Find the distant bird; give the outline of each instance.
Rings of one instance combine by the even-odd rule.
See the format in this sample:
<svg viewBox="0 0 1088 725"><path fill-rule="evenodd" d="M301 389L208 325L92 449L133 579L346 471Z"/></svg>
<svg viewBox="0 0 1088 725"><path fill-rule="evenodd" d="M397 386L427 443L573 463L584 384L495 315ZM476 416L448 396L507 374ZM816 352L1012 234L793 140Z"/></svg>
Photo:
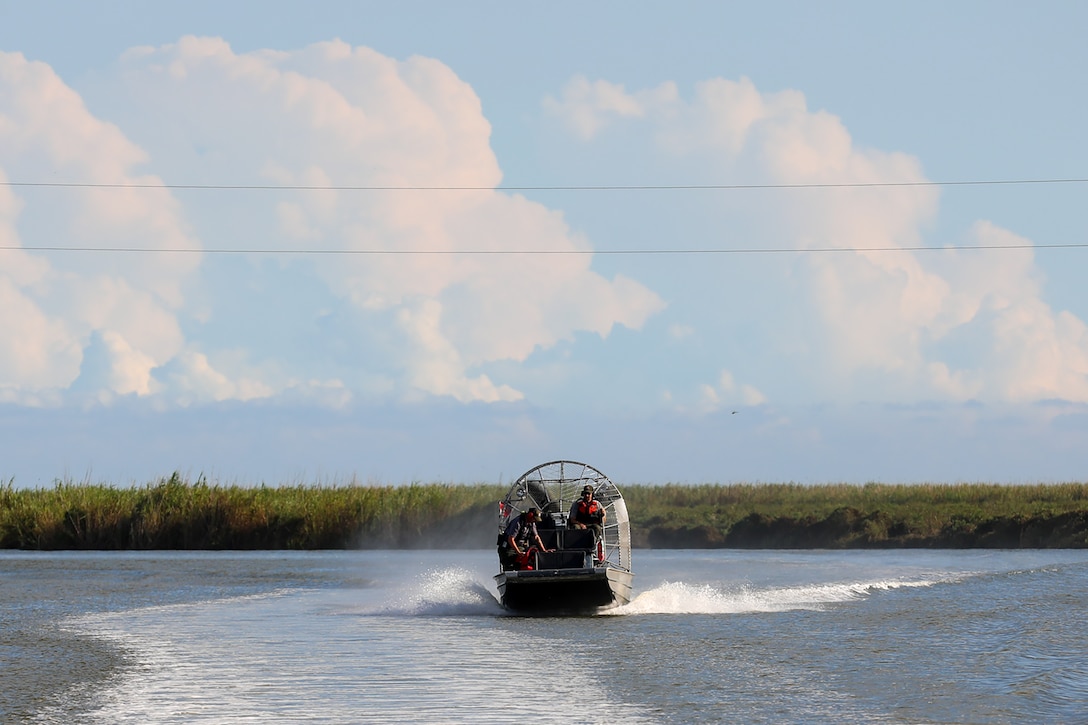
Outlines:
<svg viewBox="0 0 1088 725"><path fill-rule="evenodd" d="M738 411L734 410L730 413L734 415L738 413L736 412Z"/></svg>

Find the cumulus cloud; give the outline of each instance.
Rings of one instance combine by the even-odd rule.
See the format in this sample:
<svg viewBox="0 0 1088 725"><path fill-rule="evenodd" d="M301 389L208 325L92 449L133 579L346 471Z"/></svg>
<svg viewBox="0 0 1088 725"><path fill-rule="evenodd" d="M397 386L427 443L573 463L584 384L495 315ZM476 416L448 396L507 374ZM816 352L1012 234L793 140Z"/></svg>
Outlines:
<svg viewBox="0 0 1088 725"><path fill-rule="evenodd" d="M274 391L262 381L241 375L229 376L211 364L206 355L194 350L186 350L155 371L156 379L166 387L166 399L183 407L195 404L231 400L249 400L269 397Z"/></svg>
<svg viewBox="0 0 1088 725"><path fill-rule="evenodd" d="M558 98L546 97L543 104L545 109L563 120L574 133L586 141L593 138L616 118L641 118L676 101L678 97L678 91L674 83L664 83L655 88L628 94L623 85L601 80L591 81L582 75L577 75L569 81Z"/></svg>
<svg viewBox="0 0 1088 725"><path fill-rule="evenodd" d="M738 384L735 379L733 373L728 370L721 370L718 379L712 383L703 383L697 386L697 394L694 410L705 414L733 408L758 406L767 402L767 397L754 386L749 384Z"/></svg>
<svg viewBox="0 0 1088 725"><path fill-rule="evenodd" d="M1082 402L1088 400L1088 340L1082 320L1047 306L1031 250L918 252L906 249L926 245L925 230L938 214L937 187L917 185L927 180L917 159L905 154L857 147L842 120L825 111L810 109L799 91L762 92L749 80L710 79L695 86L690 98L681 98L670 85L630 92L618 85L576 77L548 108L585 139L614 124L643 124L662 156L678 164L695 160L716 172L716 178L741 178L747 183L820 188L780 195L759 205L759 225L776 246L841 252L799 254L791 259L791 281L803 289L808 301L799 341L789 346L810 353L804 363L830 394L861 400L978 399L1004 403L1056 398ZM967 244L1030 245L1029 241L983 220L966 233ZM721 385L705 384L702 389L705 404L719 405Z"/></svg>
<svg viewBox="0 0 1088 725"><path fill-rule="evenodd" d="M6 246L23 248L1 251L0 289L6 300L0 315L0 380L8 399L32 403L57 396L78 378L86 347L102 343L112 350L116 368L99 378L106 393L147 394L149 368L166 361L181 348L175 314L184 301L184 286L199 262L196 242L187 232L177 204L164 189L123 189L116 186L157 182L155 177L138 172L148 157L114 126L93 116L80 98L46 64L29 61L19 53L0 53L0 177L6 181L67 182L115 186L111 189L87 187L48 190L0 188L0 233ZM32 248L56 246L89 249L104 247L130 247L147 251L123 257L102 253L39 254Z"/></svg>
<svg viewBox="0 0 1088 725"><path fill-rule="evenodd" d="M1042 300L1042 278L1035 265L1029 240L981 220L972 227L969 237L970 243L984 246L1029 247L1002 252L1000 257L990 252L981 259L966 261L954 268L957 303L961 316L984 326L989 335L988 357L990 364L976 376L989 390L1015 402L1054 399L1088 401L1088 330L1083 321L1066 311L1055 311Z"/></svg>
<svg viewBox="0 0 1088 725"><path fill-rule="evenodd" d="M155 250L145 254L44 255L16 252L0 273L0 291L10 302L0 324L11 332L0 350L0 379L8 396L39 389L64 391L76 381L81 394L153 396L177 404L312 393L340 405L353 385L409 396L421 393L472 401L518 401L524 394L479 369L499 361L521 361L584 330L605 337L618 325L636 329L665 305L657 294L628 276L604 277L591 269L590 243L567 225L562 214L517 195L495 191L503 176L490 145L490 127L474 90L438 60L420 57L398 60L335 40L292 51L264 50L238 54L222 39L186 37L168 46L132 48L96 90L96 108L110 110L103 121L47 65L0 53L0 172L14 179L75 181L106 185L72 191L0 189L0 233L21 246L126 247ZM184 184L293 186L282 192L170 191L163 180ZM205 248L260 250L260 255L230 262L193 252ZM570 254L523 254L543 250Z"/></svg>
<svg viewBox="0 0 1088 725"><path fill-rule="evenodd" d="M145 395L151 392L151 370L155 365L152 357L133 348L121 334L111 330L100 333L93 333L90 344L84 349L80 377L70 388L77 389L82 388L98 396L102 402L108 401L111 393Z"/></svg>
<svg viewBox="0 0 1088 725"><path fill-rule="evenodd" d="M397 252L318 259L311 267L333 294L364 312L390 311L408 387L463 400L516 400L522 393L471 370L478 365L504 360L524 361L532 352L586 329L606 336L615 323L636 328L663 305L655 293L624 277L607 280L589 269L589 257L508 254L528 250L579 251L589 247L566 226L560 214L521 197L493 191L502 175L489 143L490 128L475 92L441 62L417 56L402 62L337 41L317 44L296 53L235 54L222 40L187 38L172 46L131 54L126 76L130 89L161 115L183 125L190 143L232 159L234 173L261 175L276 183L315 187L430 187L422 191L307 191L278 203L278 243L294 248L311 245L348 252ZM280 138L291 138L291 149L268 153ZM209 114L239 121L238 126L200 118ZM258 118L266 128L255 134L250 127Z"/></svg>

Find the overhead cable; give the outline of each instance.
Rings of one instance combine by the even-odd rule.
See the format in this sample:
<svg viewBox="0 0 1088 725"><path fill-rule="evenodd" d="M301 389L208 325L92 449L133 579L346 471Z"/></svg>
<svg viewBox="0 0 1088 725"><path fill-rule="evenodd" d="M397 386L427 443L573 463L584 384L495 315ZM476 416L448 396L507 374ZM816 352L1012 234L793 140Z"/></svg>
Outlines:
<svg viewBox="0 0 1088 725"><path fill-rule="evenodd" d="M672 255L729 255L895 252L917 252L1007 250L1055 250L1088 248L1088 243L1048 244L991 244L944 246L919 245L915 246L853 247L703 248L597 249L372 249L230 248L180 248L33 246L1 245L0 251L99 253L171 254L262 255L348 255L371 256L486 255L501 256L524 255L606 255L629 256Z"/></svg>
<svg viewBox="0 0 1088 725"><path fill-rule="evenodd" d="M736 190L813 189L932 187L1080 184L1088 182L1088 178L1039 178L1025 179L877 182L776 183L756 184L657 184L635 185L612 184L596 185L534 185L500 186L319 185L205 184L123 182L119 183L35 181L0 181L0 186L30 188L146 189L188 190L279 191L507 191L515 192L538 191L669 191Z"/></svg>

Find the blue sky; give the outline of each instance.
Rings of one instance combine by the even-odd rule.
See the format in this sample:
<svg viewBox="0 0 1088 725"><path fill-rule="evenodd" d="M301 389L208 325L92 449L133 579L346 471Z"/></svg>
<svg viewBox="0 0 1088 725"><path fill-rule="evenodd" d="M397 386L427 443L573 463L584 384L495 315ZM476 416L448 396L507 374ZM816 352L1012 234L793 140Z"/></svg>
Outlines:
<svg viewBox="0 0 1088 725"><path fill-rule="evenodd" d="M505 481L546 460L566 457L591 463L620 483L765 481L1082 481L1088 424L1088 247L1083 208L1088 175L1085 5L1073 2L763 3L250 2L0 4L0 477L31 487L66 478L128 484L179 471L229 483Z"/></svg>

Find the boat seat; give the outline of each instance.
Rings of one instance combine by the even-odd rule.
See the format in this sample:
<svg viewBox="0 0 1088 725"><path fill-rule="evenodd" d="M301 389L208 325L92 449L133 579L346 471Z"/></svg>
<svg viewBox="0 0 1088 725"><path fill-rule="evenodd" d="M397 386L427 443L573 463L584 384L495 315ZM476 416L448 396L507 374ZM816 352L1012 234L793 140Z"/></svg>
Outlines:
<svg viewBox="0 0 1088 725"><path fill-rule="evenodd" d="M594 533L591 529L567 529L562 532L563 544L560 548L570 550L574 550L589 551L593 550L595 544Z"/></svg>
<svg viewBox="0 0 1088 725"><path fill-rule="evenodd" d="M560 550L551 552L537 552L536 559L536 570L551 569L579 569L587 566L587 552L579 550Z"/></svg>
<svg viewBox="0 0 1088 725"><path fill-rule="evenodd" d="M593 531L588 529L538 529L538 533L545 547L549 549L589 551L594 548L595 543Z"/></svg>
<svg viewBox="0 0 1088 725"><path fill-rule="evenodd" d="M551 549L559 549L563 548L561 539L564 532L562 530L550 529L538 529L538 533L545 547Z"/></svg>

